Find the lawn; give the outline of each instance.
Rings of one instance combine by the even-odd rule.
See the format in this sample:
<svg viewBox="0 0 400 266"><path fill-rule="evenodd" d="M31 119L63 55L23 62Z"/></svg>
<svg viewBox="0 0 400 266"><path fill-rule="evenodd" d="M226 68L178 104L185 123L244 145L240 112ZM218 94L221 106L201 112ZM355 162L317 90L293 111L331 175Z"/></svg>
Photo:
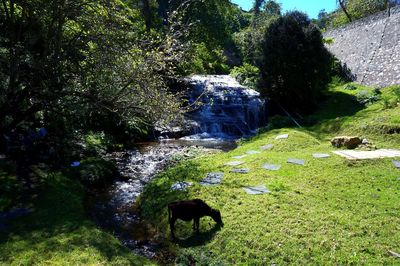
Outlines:
<svg viewBox="0 0 400 266"><path fill-rule="evenodd" d="M137 265L154 264L146 259L135 255L110 234L102 231L86 218L83 205L84 191L78 181L69 179L59 173L42 176L37 184L37 188L34 193L17 198L19 202L30 210L29 214L18 217L12 220L0 234L0 265ZM15 177L12 173L12 167L8 167L1 163L0 180L3 191L8 183L9 192L20 193L16 187ZM0 196L4 207L8 200L15 200L10 193Z"/></svg>
<svg viewBox="0 0 400 266"><path fill-rule="evenodd" d="M400 106L396 103L395 88L385 88L375 101L365 106L358 103L355 97L372 90L357 85L350 89L344 85L330 89L328 100L321 105L318 112L304 119L305 127L273 129L242 143L238 148L230 152L207 156L184 162L160 175L148 186L140 202L141 215L151 221L170 246L171 251L176 253L178 263L187 264L195 262L199 265L265 264L326 265L359 264L375 265L400 263L399 259L388 255L389 251L400 252L400 206L399 202L400 182L400 171L393 166L392 159L381 159L361 161L349 161L330 152L334 150L329 141L332 137L343 134L360 136L367 139L379 148L400 148ZM201 233L197 236L192 232L190 223L178 222L176 234L180 239L172 243L168 227L166 204L172 200L200 198L221 211L225 226L218 229L210 218L202 218L200 227ZM239 167L251 168L248 174L230 173L231 167L225 166L234 156L244 154L249 150L257 150L262 152L239 159L245 163ZM224 172L223 182L217 186L204 187L198 184L207 172ZM265 185L272 193L263 195L249 195L244 192L243 186ZM176 181L190 181L194 184L186 192L172 191L168 188ZM280 171L270 171L260 168L265 162L282 165ZM305 159L305 166L289 164L285 161L289 158ZM312 153L330 153L330 158L314 159ZM260 151L260 145L274 144L272 150ZM275 140L276 136L285 133L289 134L289 139ZM388 107L388 97L392 102Z"/></svg>

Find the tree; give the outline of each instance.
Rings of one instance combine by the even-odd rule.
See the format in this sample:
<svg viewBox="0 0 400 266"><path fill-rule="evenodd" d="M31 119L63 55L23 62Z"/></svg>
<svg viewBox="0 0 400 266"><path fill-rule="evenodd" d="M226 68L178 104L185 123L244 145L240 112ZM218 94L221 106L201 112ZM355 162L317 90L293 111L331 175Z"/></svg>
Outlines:
<svg viewBox="0 0 400 266"><path fill-rule="evenodd" d="M312 111L328 82L331 57L329 53L325 48L322 39L322 35L316 26L312 24L306 15L297 11L289 13L273 22L267 30L265 34L265 42L263 46L263 51L264 59L260 65L260 69L263 81L262 91L263 95L277 102L281 105L290 110L300 112L308 112Z"/></svg>

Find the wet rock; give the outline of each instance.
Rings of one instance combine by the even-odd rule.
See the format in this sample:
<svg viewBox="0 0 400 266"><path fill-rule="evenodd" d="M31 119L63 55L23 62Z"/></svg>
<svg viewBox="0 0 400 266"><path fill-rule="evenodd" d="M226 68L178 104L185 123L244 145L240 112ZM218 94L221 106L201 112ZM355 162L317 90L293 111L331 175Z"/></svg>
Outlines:
<svg viewBox="0 0 400 266"><path fill-rule="evenodd" d="M300 165L305 165L305 161L301 159L289 158L287 161L287 163L295 164Z"/></svg>
<svg viewBox="0 0 400 266"><path fill-rule="evenodd" d="M353 136L337 136L339 137L335 137L331 140L331 144L336 148L345 147L349 149L354 149L359 145L363 142L362 141L359 137Z"/></svg>
<svg viewBox="0 0 400 266"><path fill-rule="evenodd" d="M194 183L190 182L186 182L185 181L181 182L177 182L175 183L171 186L171 190L182 191L186 191L188 187L189 187Z"/></svg>
<svg viewBox="0 0 400 266"><path fill-rule="evenodd" d="M322 153L314 153L313 156L315 158L327 158L331 157L331 155Z"/></svg>
<svg viewBox="0 0 400 266"><path fill-rule="evenodd" d="M245 174L249 173L250 169L248 168L233 168L230 172L234 173L238 173Z"/></svg>

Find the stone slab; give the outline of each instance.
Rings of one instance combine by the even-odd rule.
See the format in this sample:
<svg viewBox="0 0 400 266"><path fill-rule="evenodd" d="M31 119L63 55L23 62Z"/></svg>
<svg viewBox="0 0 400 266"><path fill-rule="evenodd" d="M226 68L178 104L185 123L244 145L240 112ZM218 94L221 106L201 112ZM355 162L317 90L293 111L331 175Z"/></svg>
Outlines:
<svg viewBox="0 0 400 266"><path fill-rule="evenodd" d="M174 183L171 187L171 190L180 191L184 191L193 184L192 182L188 182L182 181L183 182L178 182Z"/></svg>
<svg viewBox="0 0 400 266"><path fill-rule="evenodd" d="M249 173L250 169L248 168L233 168L230 172L234 173L238 173L245 174Z"/></svg>
<svg viewBox="0 0 400 266"><path fill-rule="evenodd" d="M240 165L244 163L243 161L232 161L225 164L227 166L236 166Z"/></svg>
<svg viewBox="0 0 400 266"><path fill-rule="evenodd" d="M268 150L273 148L273 144L266 144L268 145L261 146L260 149L263 150Z"/></svg>
<svg viewBox="0 0 400 266"><path fill-rule="evenodd" d="M246 153L245 155L243 155L233 156L232 158L236 159L240 159L244 158L248 156Z"/></svg>
<svg viewBox="0 0 400 266"><path fill-rule="evenodd" d="M331 157L331 155L322 153L314 153L313 156L315 158L327 158Z"/></svg>
<svg viewBox="0 0 400 266"><path fill-rule="evenodd" d="M400 161L393 160L392 162L396 168L400 169Z"/></svg>
<svg viewBox="0 0 400 266"><path fill-rule="evenodd" d="M211 172L213 173L208 173L204 179L200 181L200 184L204 186L215 185L221 184L224 173L220 172Z"/></svg>
<svg viewBox="0 0 400 266"><path fill-rule="evenodd" d="M247 154L252 155L256 154L260 154L260 151L250 150L246 151Z"/></svg>
<svg viewBox="0 0 400 266"><path fill-rule="evenodd" d="M281 134L283 135L278 135L275 139L277 140L282 139L286 139L290 136L287 134Z"/></svg>
<svg viewBox="0 0 400 266"><path fill-rule="evenodd" d="M368 151L359 151L349 150L333 151L333 153L351 160L364 159L370 159L387 158L400 157L400 150L392 149L378 149L380 150Z"/></svg>
<svg viewBox="0 0 400 266"><path fill-rule="evenodd" d="M263 165L262 168L267 170L276 171L280 169L281 167L281 165L276 165L267 163Z"/></svg>
<svg viewBox="0 0 400 266"><path fill-rule="evenodd" d="M262 185L258 185L260 186L249 187L245 187L243 188L246 192L248 194L252 195L267 194L271 192L271 191L264 186Z"/></svg>
<svg viewBox="0 0 400 266"><path fill-rule="evenodd" d="M301 159L291 158L290 157L287 161L287 163L289 163L299 165L305 165L305 161Z"/></svg>

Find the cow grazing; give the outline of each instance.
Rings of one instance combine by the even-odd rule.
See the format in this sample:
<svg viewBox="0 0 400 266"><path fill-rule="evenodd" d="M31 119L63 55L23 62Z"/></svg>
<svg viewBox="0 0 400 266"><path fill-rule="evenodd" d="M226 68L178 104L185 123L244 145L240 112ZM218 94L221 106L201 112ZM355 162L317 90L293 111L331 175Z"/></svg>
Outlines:
<svg viewBox="0 0 400 266"><path fill-rule="evenodd" d="M175 238L174 231L174 226L177 219L180 219L185 221L189 221L193 219L193 230L199 231L199 222L200 218L205 216L209 216L219 225L223 226L223 221L222 223L221 215L219 211L211 208L203 201L199 199L194 199L192 200L176 201L168 204L168 211L170 227L172 238L176 239Z"/></svg>

